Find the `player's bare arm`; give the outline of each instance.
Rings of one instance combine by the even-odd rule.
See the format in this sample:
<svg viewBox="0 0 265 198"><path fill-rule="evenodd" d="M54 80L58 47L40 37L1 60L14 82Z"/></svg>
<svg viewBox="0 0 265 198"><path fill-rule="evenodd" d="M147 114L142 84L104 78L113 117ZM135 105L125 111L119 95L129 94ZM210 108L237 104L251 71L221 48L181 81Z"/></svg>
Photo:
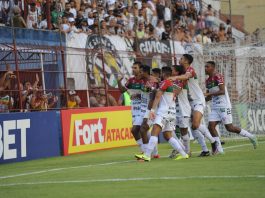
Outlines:
<svg viewBox="0 0 265 198"><path fill-rule="evenodd" d="M153 119L155 118L155 110L156 110L162 96L164 92L162 90L158 90L156 93L155 98L153 102L152 108L150 112L150 118Z"/></svg>
<svg viewBox="0 0 265 198"><path fill-rule="evenodd" d="M184 74L179 76L173 76L169 77L169 79L175 81L176 80L180 80L184 81L190 79L192 76L192 74L188 72Z"/></svg>
<svg viewBox="0 0 265 198"><path fill-rule="evenodd" d="M225 95L225 85L224 84L220 84L219 87L219 91L218 91L211 93L205 93L206 98L209 97L223 95Z"/></svg>

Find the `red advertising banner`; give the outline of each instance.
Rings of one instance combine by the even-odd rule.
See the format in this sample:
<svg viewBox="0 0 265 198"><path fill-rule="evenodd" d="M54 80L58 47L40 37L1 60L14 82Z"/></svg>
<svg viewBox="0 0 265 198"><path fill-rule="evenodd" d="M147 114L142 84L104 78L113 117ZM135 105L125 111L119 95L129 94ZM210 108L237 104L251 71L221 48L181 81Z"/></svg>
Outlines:
<svg viewBox="0 0 265 198"><path fill-rule="evenodd" d="M62 123L63 145L64 155L92 151L117 147L128 146L136 144L134 139L131 133L132 122L131 107L100 107L98 108L92 108L77 110L62 110L61 113Z"/></svg>

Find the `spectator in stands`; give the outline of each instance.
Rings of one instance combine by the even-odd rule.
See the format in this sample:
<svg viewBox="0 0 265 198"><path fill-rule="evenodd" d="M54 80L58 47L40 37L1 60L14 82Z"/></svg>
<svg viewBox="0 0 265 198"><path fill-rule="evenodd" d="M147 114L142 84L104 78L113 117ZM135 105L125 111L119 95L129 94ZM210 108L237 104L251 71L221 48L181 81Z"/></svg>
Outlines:
<svg viewBox="0 0 265 198"><path fill-rule="evenodd" d="M28 10L27 21L27 28L37 28L38 20L38 16L40 13L39 14L37 8L36 10L36 5L35 3L31 3L30 5L30 9Z"/></svg>
<svg viewBox="0 0 265 198"><path fill-rule="evenodd" d="M48 24L47 23L46 15L42 14L44 15L39 15L38 17L38 21L37 28L40 29L47 29Z"/></svg>
<svg viewBox="0 0 265 198"><path fill-rule="evenodd" d="M46 109L46 102L43 95L43 90L39 88L34 88L33 91L32 96L30 102L30 106L28 110L33 111L47 110Z"/></svg>
<svg viewBox="0 0 265 198"><path fill-rule="evenodd" d="M177 26L175 29L175 31L173 39L177 41L181 41L180 42L184 41L185 34L184 30L185 32L185 26Z"/></svg>
<svg viewBox="0 0 265 198"><path fill-rule="evenodd" d="M69 12L73 14L73 18L76 18L77 16L76 4L75 0L71 0L70 3L70 8Z"/></svg>
<svg viewBox="0 0 265 198"><path fill-rule="evenodd" d="M58 26L58 19L62 17L63 15L63 13L61 9L61 6L58 2L55 6L55 8L56 9L52 10L51 15L51 22L54 28L57 28Z"/></svg>
<svg viewBox="0 0 265 198"><path fill-rule="evenodd" d="M214 12L213 12L211 4L209 4L206 11L204 12L205 20L205 25L207 28L211 28L213 27L214 17Z"/></svg>
<svg viewBox="0 0 265 198"><path fill-rule="evenodd" d="M18 6L14 6L13 11L14 17L13 15L12 22L14 27L25 28L27 27L26 23L22 16L21 15L21 11L19 7Z"/></svg>
<svg viewBox="0 0 265 198"><path fill-rule="evenodd" d="M158 20L164 20L165 11L165 7L162 3L161 0L157 0L156 7L156 9Z"/></svg>
<svg viewBox="0 0 265 198"><path fill-rule="evenodd" d="M157 36L160 40L162 38L162 34L165 30L165 29L164 25L163 20L159 20L156 27L155 26L155 30L156 38Z"/></svg>
<svg viewBox="0 0 265 198"><path fill-rule="evenodd" d="M77 17L75 19L75 24L78 29L81 29L81 24L84 19L82 11L78 11L77 13Z"/></svg>
<svg viewBox="0 0 265 198"><path fill-rule="evenodd" d="M74 18L74 16L72 12L70 12L71 6L71 4L70 3L66 3L65 6L65 10L63 14L63 16L67 18L67 19L71 17Z"/></svg>
<svg viewBox="0 0 265 198"><path fill-rule="evenodd" d="M79 96L77 95L76 91L72 90L70 90L69 93L68 97L67 106L69 108L79 108L80 106L81 100Z"/></svg>
<svg viewBox="0 0 265 198"><path fill-rule="evenodd" d="M201 34L198 34L196 37L196 41L201 44L207 44L211 43L211 40L209 36L208 38L208 29L206 28L202 30Z"/></svg>
<svg viewBox="0 0 265 198"><path fill-rule="evenodd" d="M91 34L92 32L92 31L89 27L87 23L87 19L83 19L81 23L81 25L80 29L81 29L83 33Z"/></svg>
<svg viewBox="0 0 265 198"><path fill-rule="evenodd" d="M144 23L142 22L140 22L137 30L136 31L136 37L139 39L143 39L145 35L145 30Z"/></svg>
<svg viewBox="0 0 265 198"><path fill-rule="evenodd" d="M171 26L168 22L165 26L165 30L162 34L162 40L170 40L172 37L171 33L172 35L171 30Z"/></svg>
<svg viewBox="0 0 265 198"><path fill-rule="evenodd" d="M60 30L65 33L69 33L70 31L70 22L69 24L68 20L66 16L63 16L62 19L62 24L60 26Z"/></svg>
<svg viewBox="0 0 265 198"><path fill-rule="evenodd" d="M90 103L90 107L102 107L107 106L107 101L108 99L109 106L117 106L118 104L113 96L109 94L107 94L107 98L106 99L105 89L103 87L99 87L94 85L92 85L92 91L91 91L89 99Z"/></svg>
<svg viewBox="0 0 265 198"><path fill-rule="evenodd" d="M13 108L14 100L12 96L11 98L10 92L10 90L9 92L7 88L6 90L2 91L0 91L0 113L7 113Z"/></svg>
<svg viewBox="0 0 265 198"><path fill-rule="evenodd" d="M219 29L218 36L218 40L219 42L223 42L227 41L227 39L224 25L221 25Z"/></svg>

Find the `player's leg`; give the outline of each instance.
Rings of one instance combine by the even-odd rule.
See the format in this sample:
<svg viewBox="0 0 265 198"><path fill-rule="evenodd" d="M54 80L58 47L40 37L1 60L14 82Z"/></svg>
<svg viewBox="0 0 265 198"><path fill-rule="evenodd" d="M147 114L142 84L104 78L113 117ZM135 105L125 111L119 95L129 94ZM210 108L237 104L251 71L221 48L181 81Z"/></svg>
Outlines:
<svg viewBox="0 0 265 198"><path fill-rule="evenodd" d="M254 149L258 148L257 147L257 140L256 136L245 130L235 126L231 123L232 124L226 124L225 127L227 131L238 134L241 136L246 137L248 137L251 142L253 145Z"/></svg>
<svg viewBox="0 0 265 198"><path fill-rule="evenodd" d="M202 134L198 129L201 123L201 120L203 116L203 106L201 105L196 105L193 111L192 116L192 123L191 130L192 128L192 133L195 139L197 139L197 140L200 145L202 149L202 151L200 155L199 155L200 157L209 156L210 154L210 153L207 147L204 136Z"/></svg>
<svg viewBox="0 0 265 198"><path fill-rule="evenodd" d="M140 132L140 125L133 125L132 129L131 130L132 135L133 135L135 140L139 147L142 152L143 150L143 143Z"/></svg>
<svg viewBox="0 0 265 198"><path fill-rule="evenodd" d="M145 151L146 147L148 143L148 141L149 139L147 134L149 129L148 120L147 118L144 118L142 123L140 127L140 134L142 139L143 145L143 149L145 153Z"/></svg>
<svg viewBox="0 0 265 198"><path fill-rule="evenodd" d="M149 140L148 144L145 150L144 154L136 155L134 156L138 159L142 159L146 161L150 161L151 159L151 155L154 149L158 142L158 136L164 126L165 120L162 116L156 115L156 117L154 121L154 124L152 129L151 136Z"/></svg>
<svg viewBox="0 0 265 198"><path fill-rule="evenodd" d="M173 149L178 151L182 157L178 159L188 159L189 157L185 151L183 149L180 143L177 139L172 136L172 131L164 131L163 133L164 137L173 148Z"/></svg>
<svg viewBox="0 0 265 198"><path fill-rule="evenodd" d="M217 149L217 151L215 152L212 153L215 154L218 152L221 153L224 153L220 139L218 132L216 129L217 124L218 126L219 121L210 121L209 119L208 128L212 136L215 140L216 141L218 142Z"/></svg>

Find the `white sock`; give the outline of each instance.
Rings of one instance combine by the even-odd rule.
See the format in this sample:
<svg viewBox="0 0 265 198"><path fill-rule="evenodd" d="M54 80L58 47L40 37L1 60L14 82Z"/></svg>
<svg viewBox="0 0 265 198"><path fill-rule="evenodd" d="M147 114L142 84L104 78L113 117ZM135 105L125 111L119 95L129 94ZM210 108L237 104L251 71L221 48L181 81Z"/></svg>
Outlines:
<svg viewBox="0 0 265 198"><path fill-rule="evenodd" d="M152 155L158 155L158 144L156 144L152 153Z"/></svg>
<svg viewBox="0 0 265 198"><path fill-rule="evenodd" d="M194 137L195 137L200 145L201 145L202 151L207 152L209 151L206 144L204 137L199 130L193 130Z"/></svg>
<svg viewBox="0 0 265 198"><path fill-rule="evenodd" d="M190 153L190 139L188 134L187 134L183 136L182 137L183 143L185 152L188 153Z"/></svg>
<svg viewBox="0 0 265 198"><path fill-rule="evenodd" d="M254 138L254 135L243 129L242 128L239 134L240 135L244 137L253 138Z"/></svg>
<svg viewBox="0 0 265 198"><path fill-rule="evenodd" d="M216 141L218 142L218 148L217 148L220 153L223 153L224 152L222 147L221 142L219 137L213 137L215 140Z"/></svg>
<svg viewBox="0 0 265 198"><path fill-rule="evenodd" d="M144 144L142 145L143 153L146 152L146 151L148 144Z"/></svg>
<svg viewBox="0 0 265 198"><path fill-rule="evenodd" d="M173 137L171 137L168 142L169 142L170 145L176 150L184 157L186 156L186 154L182 147L179 143L179 141L177 141L177 139Z"/></svg>
<svg viewBox="0 0 265 198"><path fill-rule="evenodd" d="M215 141L215 140L212 136L210 132L207 127L203 124L201 124L198 129L210 142L210 143L214 143Z"/></svg>
<svg viewBox="0 0 265 198"><path fill-rule="evenodd" d="M139 147L141 152L144 152L143 149L144 151L142 139L141 137L140 139L136 141Z"/></svg>
<svg viewBox="0 0 265 198"><path fill-rule="evenodd" d="M157 143L152 153L152 155L158 155L158 145ZM150 139L151 135L151 133L147 132L148 141Z"/></svg>
<svg viewBox="0 0 265 198"><path fill-rule="evenodd" d="M145 153L146 156L151 157L151 155L154 149L158 142L158 137L154 136L151 136L149 140L149 142L145 150L146 150Z"/></svg>

